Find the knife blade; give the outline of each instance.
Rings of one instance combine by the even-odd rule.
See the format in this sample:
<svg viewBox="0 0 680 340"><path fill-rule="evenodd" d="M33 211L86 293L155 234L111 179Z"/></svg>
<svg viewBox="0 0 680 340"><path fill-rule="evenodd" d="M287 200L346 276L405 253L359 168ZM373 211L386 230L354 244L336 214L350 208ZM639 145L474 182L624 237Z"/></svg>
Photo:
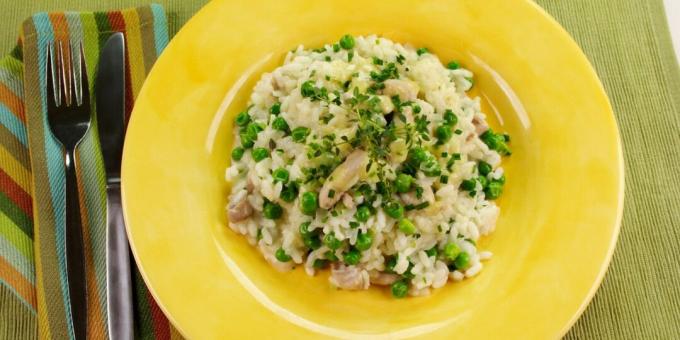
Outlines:
<svg viewBox="0 0 680 340"><path fill-rule="evenodd" d="M106 42L100 54L99 64L95 87L96 93L97 123L106 176L107 216L107 300L109 339L122 340L133 340L133 310L131 269L128 243L122 211L120 188L120 173L125 130L125 41L122 33L114 33Z"/></svg>

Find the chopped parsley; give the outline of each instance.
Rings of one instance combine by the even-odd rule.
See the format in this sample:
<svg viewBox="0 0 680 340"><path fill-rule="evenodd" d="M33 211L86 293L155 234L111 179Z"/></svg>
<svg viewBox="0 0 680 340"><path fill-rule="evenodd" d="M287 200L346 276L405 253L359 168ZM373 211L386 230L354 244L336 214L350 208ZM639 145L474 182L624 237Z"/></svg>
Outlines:
<svg viewBox="0 0 680 340"><path fill-rule="evenodd" d="M399 74L395 63L388 63L380 72L372 71L370 73L370 77L375 81L379 82L383 82L388 79L399 79Z"/></svg>
<svg viewBox="0 0 680 340"><path fill-rule="evenodd" d="M301 95L304 97L309 98L313 101L317 101L321 100L328 101L328 90L324 87L316 87L313 80L308 80L303 83L301 87Z"/></svg>

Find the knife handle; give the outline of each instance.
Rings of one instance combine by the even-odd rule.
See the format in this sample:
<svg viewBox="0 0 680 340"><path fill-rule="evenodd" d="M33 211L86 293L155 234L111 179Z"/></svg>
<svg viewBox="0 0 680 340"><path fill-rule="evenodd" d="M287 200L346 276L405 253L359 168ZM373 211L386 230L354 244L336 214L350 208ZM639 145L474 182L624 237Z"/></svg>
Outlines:
<svg viewBox="0 0 680 340"><path fill-rule="evenodd" d="M76 340L86 339L87 329L87 298L83 238L83 231L80 211L79 196L75 166L75 150L67 150L65 152L66 191L65 236L65 250L67 278L69 293L69 300L70 314L73 327L73 335Z"/></svg>
<svg viewBox="0 0 680 340"><path fill-rule="evenodd" d="M118 340L132 340L134 335L131 270L128 241L122 212L120 188L120 183L108 183L107 188L107 283L108 317L109 339Z"/></svg>

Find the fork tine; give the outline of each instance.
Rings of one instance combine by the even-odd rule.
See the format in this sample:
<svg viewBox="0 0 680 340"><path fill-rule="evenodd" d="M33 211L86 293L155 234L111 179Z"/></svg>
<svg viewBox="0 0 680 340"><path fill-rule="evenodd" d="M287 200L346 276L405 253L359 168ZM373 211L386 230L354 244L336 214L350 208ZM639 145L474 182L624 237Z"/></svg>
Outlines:
<svg viewBox="0 0 680 340"><path fill-rule="evenodd" d="M62 106L71 106L71 95L69 85L69 77L67 74L68 70L67 62L64 57L64 51L62 42L60 40L59 45L58 61L59 71L59 77L61 101Z"/></svg>
<svg viewBox="0 0 680 340"><path fill-rule="evenodd" d="M70 52L69 54L70 72L69 74L70 78L70 82L71 104L73 106L79 106L80 91L79 86L79 81L77 81L80 61L80 52L74 50L73 44L70 44L69 47ZM75 59L78 58L78 60Z"/></svg>
<svg viewBox="0 0 680 340"><path fill-rule="evenodd" d="M80 92L79 90L80 98L80 105L89 108L90 104L89 96L89 84L87 71L87 67L85 59L84 47L81 41L78 48L79 61L78 61L80 72Z"/></svg>
<svg viewBox="0 0 680 340"><path fill-rule="evenodd" d="M55 62L52 49L53 49L53 44L48 42L46 50L46 74L47 96L47 103L48 111L55 108L59 107L60 98L55 96L60 94L59 85L59 81L55 82L54 72L55 68Z"/></svg>

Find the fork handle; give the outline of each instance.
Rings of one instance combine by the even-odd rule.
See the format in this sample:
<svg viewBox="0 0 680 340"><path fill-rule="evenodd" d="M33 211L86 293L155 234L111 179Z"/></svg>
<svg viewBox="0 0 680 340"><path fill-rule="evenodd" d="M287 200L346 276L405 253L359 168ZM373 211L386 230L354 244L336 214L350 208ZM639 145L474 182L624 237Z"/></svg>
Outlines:
<svg viewBox="0 0 680 340"><path fill-rule="evenodd" d="M73 326L74 338L77 340L86 339L87 329L87 307L86 280L84 254L83 230L80 209L78 187L75 166L75 150L66 150L65 157L66 185L66 230L65 234L66 248L66 263L68 286L69 289L71 318Z"/></svg>

